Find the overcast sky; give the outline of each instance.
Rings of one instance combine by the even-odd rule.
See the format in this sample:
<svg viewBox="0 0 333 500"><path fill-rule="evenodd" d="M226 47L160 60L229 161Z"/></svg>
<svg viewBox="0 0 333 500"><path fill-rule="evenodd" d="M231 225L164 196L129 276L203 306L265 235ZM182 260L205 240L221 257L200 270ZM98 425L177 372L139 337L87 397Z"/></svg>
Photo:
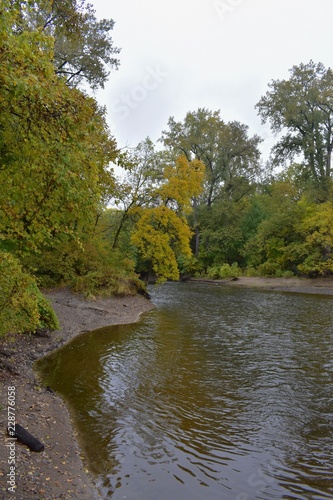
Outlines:
<svg viewBox="0 0 333 500"><path fill-rule="evenodd" d="M133 147L148 136L156 143L170 116L182 121L187 113L203 107L213 111L220 110L222 118L226 121L237 120L248 125L252 134L257 133L266 140L262 148L264 159L270 147L274 142L268 126L262 126L254 106L265 92L271 79L286 79L292 66L311 61L321 62L327 67L333 67L333 0L108 0L90 0L96 10L97 17L112 18L116 23L113 32L114 45L122 49L119 56L121 64L119 70L112 72L104 90L97 93L97 101L107 106L109 126L120 147L129 146Z"/></svg>

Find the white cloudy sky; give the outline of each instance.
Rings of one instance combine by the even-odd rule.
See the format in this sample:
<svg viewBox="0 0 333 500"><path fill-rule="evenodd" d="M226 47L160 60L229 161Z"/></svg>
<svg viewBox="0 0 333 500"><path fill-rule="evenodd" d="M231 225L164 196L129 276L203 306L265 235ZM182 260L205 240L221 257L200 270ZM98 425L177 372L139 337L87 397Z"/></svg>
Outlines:
<svg viewBox="0 0 333 500"><path fill-rule="evenodd" d="M254 106L267 90L267 85L271 80L288 78L288 70L294 65L307 62L311 59L328 67L333 67L333 0L111 0L91 0L98 17L112 18L116 22L113 32L113 38L116 46L121 47L119 70L112 73L105 89L97 94L98 101L107 106L110 128L120 147L135 146L148 136L155 142L167 126L168 117L172 116L181 121L188 111L194 111L201 107L221 111L221 117L226 121L237 120L250 126L250 134L257 133L266 139L262 149L265 156L274 141L267 126L262 126Z"/></svg>

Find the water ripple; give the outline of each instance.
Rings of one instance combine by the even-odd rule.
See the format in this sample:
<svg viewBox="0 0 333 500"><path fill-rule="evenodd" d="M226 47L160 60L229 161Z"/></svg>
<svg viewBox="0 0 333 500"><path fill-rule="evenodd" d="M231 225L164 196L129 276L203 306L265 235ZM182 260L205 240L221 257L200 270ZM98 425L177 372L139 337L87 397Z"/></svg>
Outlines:
<svg viewBox="0 0 333 500"><path fill-rule="evenodd" d="M145 317L141 323L102 330L85 336L83 341L70 343L47 368L49 385L64 393L73 406L91 469L96 473L103 498L141 500L203 500L251 500L296 499L301 500L333 498L332 470L333 332L333 298L266 292L205 285L167 284L151 292L157 309ZM83 367L78 377L74 365Z"/></svg>

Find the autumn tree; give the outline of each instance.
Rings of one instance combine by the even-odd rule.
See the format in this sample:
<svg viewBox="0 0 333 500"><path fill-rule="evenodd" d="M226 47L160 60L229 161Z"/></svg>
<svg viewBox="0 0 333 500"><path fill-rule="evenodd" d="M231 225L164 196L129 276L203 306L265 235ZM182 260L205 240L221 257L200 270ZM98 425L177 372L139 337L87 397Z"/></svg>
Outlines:
<svg viewBox="0 0 333 500"><path fill-rule="evenodd" d="M116 163L118 167L121 167L123 174L117 180L110 203L116 207L108 215L112 215L111 230L112 246L114 249L118 247L120 235L127 221L131 219L135 219L140 208L151 205L154 201L156 186L161 182L163 175L159 152L156 152L154 145L150 138L147 138L134 148L123 151L118 155Z"/></svg>
<svg viewBox="0 0 333 500"><path fill-rule="evenodd" d="M333 271L333 203L329 201L319 204L307 203L304 199L303 204L303 210L304 216L297 226L297 230L302 238L300 243L297 247L292 249L294 254L300 259L298 266L298 270L302 273L315 277L332 275Z"/></svg>
<svg viewBox="0 0 333 500"><path fill-rule="evenodd" d="M40 31L25 31L15 33L19 12L9 8L10 1L7 8L2 13L0 24L1 37L0 42L0 181L0 238L20 250L36 250L65 238L76 238L83 226L88 227L100 202L102 193L113 187L113 176L107 165L116 157L116 145L108 130L103 112L94 99L88 97L77 89L69 88L55 73L52 62L53 52L53 40Z"/></svg>
<svg viewBox="0 0 333 500"><path fill-rule="evenodd" d="M118 55L120 51L114 44L111 34L115 22L111 19L98 20L94 8L85 0L28 0L12 2L20 11L20 17L17 21L17 33L25 30L42 32L48 36L52 36L54 43L52 60L57 74L65 79L66 83L71 86L76 86L85 82L94 90L104 85L112 69L117 69L119 65Z"/></svg>
<svg viewBox="0 0 333 500"><path fill-rule="evenodd" d="M260 100L256 106L263 122L269 121L273 132L284 134L273 148L273 155L277 163L289 160L299 159L302 165L303 175L316 190L315 196L319 202L327 199L331 183L332 171L333 125L333 72L330 68L326 69L322 64L311 61L307 64L302 64L291 67L289 80L273 80L269 85L269 90Z"/></svg>
<svg viewBox="0 0 333 500"><path fill-rule="evenodd" d="M195 112L188 112L183 122L177 122L172 116L168 123L169 129L162 132L161 141L171 155L184 154L188 160L195 158L203 162L205 166L205 173L204 190L198 199L193 199L194 210L192 223L196 234L195 241L195 256L212 255L212 243L225 219L218 216L219 210L214 210L214 205L231 205L238 202L253 190L256 181L261 172L259 145L262 140L256 135L249 137L247 126L236 121L227 123L222 120L219 111L212 112L206 109L199 109ZM230 207L225 209L230 212Z"/></svg>
<svg viewBox="0 0 333 500"><path fill-rule="evenodd" d="M142 258L150 264L151 268L161 282L167 279L177 280L179 276L179 269L177 259L180 255L187 257L191 256L190 240L192 233L187 223L185 216L191 209L191 198L199 195L202 189L204 174L204 165L198 160L190 161L183 155L178 157L175 163L166 165L163 170L163 182L153 190L152 195L154 201L141 209L139 215L139 219L132 234L131 242L138 250Z"/></svg>
<svg viewBox="0 0 333 500"><path fill-rule="evenodd" d="M183 122L176 122L172 116L168 122L169 130L163 131L161 141L167 149L175 154L183 154L190 160L195 158L203 162L206 168L204 197L207 207L211 206L214 201L222 196L238 200L249 190L249 183L254 181L260 172L260 154L258 146L262 140L257 136L249 137L247 126L238 122L225 123L221 118L219 111L214 112L200 108L195 112L188 112Z"/></svg>

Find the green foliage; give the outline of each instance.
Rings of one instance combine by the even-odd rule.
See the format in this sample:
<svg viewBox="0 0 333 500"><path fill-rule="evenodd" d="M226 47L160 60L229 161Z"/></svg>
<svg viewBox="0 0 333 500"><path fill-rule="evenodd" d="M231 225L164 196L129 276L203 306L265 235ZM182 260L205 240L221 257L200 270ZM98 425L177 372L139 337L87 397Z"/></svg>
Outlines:
<svg viewBox="0 0 333 500"><path fill-rule="evenodd" d="M171 158L181 154L185 155L187 159L196 159L202 161L205 167L204 190L193 201L194 211L191 220L192 226L196 233L195 246L195 256L199 257L205 267L209 266L216 262L233 261L239 257L238 248L242 239L242 235L237 223L225 224L223 215L219 216L222 207L227 205L234 213L238 210L232 207L254 190L255 184L261 173L259 145L262 140L256 135L250 138L247 126L235 121L226 123L221 117L219 111L213 112L202 108L188 113L182 122L176 122L172 116L168 122L169 129L162 132L162 141Z"/></svg>
<svg viewBox="0 0 333 500"><path fill-rule="evenodd" d="M238 267L238 263L234 262L231 266L227 263L225 263L219 266L210 267L207 271L207 275L209 278L216 279L232 278L241 276L242 273L240 268Z"/></svg>
<svg viewBox="0 0 333 500"><path fill-rule="evenodd" d="M244 273L245 276L252 277L259 277L260 275L259 271L255 268L251 266L247 267Z"/></svg>
<svg viewBox="0 0 333 500"><path fill-rule="evenodd" d="M37 0L35 1L20 1L19 5L21 13L18 25L20 30L31 31L38 31L52 37L54 41L54 53L53 62L56 72L60 77L65 79L68 85L75 86L83 82L88 83L94 91L99 87L103 88L111 69L117 69L120 61L115 57L121 50L113 46L113 41L110 34L114 26L114 21L106 19L97 20L93 6L84 0L59 0L55 1L49 0Z"/></svg>
<svg viewBox="0 0 333 500"><path fill-rule="evenodd" d="M51 305L51 302L41 293L36 284L36 285L32 287L31 292L35 294L37 298L38 305L39 319L39 323L37 328L56 330L60 328L60 325L57 317Z"/></svg>
<svg viewBox="0 0 333 500"><path fill-rule="evenodd" d="M303 178L307 178L311 183L311 187L315 189L316 201L327 201L331 187L331 166L333 146L333 133L332 120L333 98L332 90L333 84L333 69L326 69L322 64L311 61L307 64L292 67L289 80L273 81L269 84L270 90L260 100L256 106L262 118L263 122L270 121L273 132L286 132L273 149L276 162L284 162L288 159L301 155L303 160L302 165Z"/></svg>
<svg viewBox="0 0 333 500"><path fill-rule="evenodd" d="M259 274L259 276L270 277L278 277L281 273L281 271L278 263L273 261L268 260L258 266L257 270Z"/></svg>
<svg viewBox="0 0 333 500"><path fill-rule="evenodd" d="M131 237L131 242L137 249L143 260L150 263L153 271L158 277L158 282L162 282L168 279L178 280L180 275L177 259L181 256L188 259L191 255L190 241L192 233L188 225L184 215L190 211L190 201L192 196L197 196L202 188L204 169L203 163L197 160L189 161L183 155L177 158L174 164L166 165L163 171L162 183L152 191L154 202L151 206L142 208L138 213L139 218Z"/></svg>
<svg viewBox="0 0 333 500"><path fill-rule="evenodd" d="M144 285L138 278L134 271L134 263L119 251L110 251L110 248L101 240L96 238L92 241L87 243L78 251L76 259L73 263L72 274L69 283L73 290L84 294L89 297L99 296L134 295L137 293L144 293Z"/></svg>
<svg viewBox="0 0 333 500"><path fill-rule="evenodd" d="M202 202L209 206L217 199L223 197L239 199L249 190L249 183L259 175L261 169L259 163L260 153L258 147L261 140L258 136L248 137L248 126L235 121L226 123L221 119L219 111L213 112L200 107L196 112L188 112L183 122L176 122L172 116L168 122L169 130L162 132L162 141L171 154L175 155L184 154L189 159L195 158L203 162L205 166L206 179Z"/></svg>
<svg viewBox="0 0 333 500"><path fill-rule="evenodd" d="M236 261L243 266L243 259L241 254L241 250L245 243L246 235L249 231L244 221L248 216L251 207L247 200L243 199L236 203L230 200L222 200L213 204L209 209L206 207L201 207L200 212L201 228L201 243L199 255L205 267L210 267L227 263L231 264Z"/></svg>
<svg viewBox="0 0 333 500"><path fill-rule="evenodd" d="M134 262L121 252L117 250L112 250L108 242L98 235L89 234L86 240L71 239L63 243L44 250L42 261L38 253L30 254L24 258L25 264L34 272L42 286L49 287L61 285L70 287L75 291L82 293L88 296L126 295L126 291L131 295L136 291L141 291L141 286L134 271Z"/></svg>
<svg viewBox="0 0 333 500"><path fill-rule="evenodd" d="M8 292L12 307L4 307L3 331L33 331L37 328L56 326L56 321L48 304L38 290L33 277L22 270L27 268L44 287L65 284L89 295L134 293L142 288L134 272L134 264L128 257L111 248L107 204L115 197L117 188L110 163L115 161L119 152L106 124L105 113L92 98L74 87L85 79L94 88L103 85L108 73L104 64L115 67L119 64L113 56L119 52L113 45L110 37L113 21L97 21L92 6L83 2L63 0L53 2L46 0L14 2L3 0L0 5L0 185L0 248L14 254L4 253L4 276L9 276L14 265L20 292L9 287Z"/></svg>
<svg viewBox="0 0 333 500"><path fill-rule="evenodd" d="M178 258L178 266L181 277L185 278L192 277L197 277L203 274L203 268L198 259L196 258L192 255L189 257L185 257L181 254Z"/></svg>
<svg viewBox="0 0 333 500"><path fill-rule="evenodd" d="M135 295L138 293L145 294L145 288L142 282L138 278L132 277L127 277L123 276L113 268L105 268L98 271L90 271L83 276L77 276L73 283L73 289L75 292L84 293L89 298L94 298L98 296L122 296Z"/></svg>
<svg viewBox="0 0 333 500"><path fill-rule="evenodd" d="M33 277L24 271L20 263L10 254L6 252L0 252L0 336L10 333L34 332L40 328L55 329L59 328L59 324L55 314L48 300L41 294Z"/></svg>
<svg viewBox="0 0 333 500"><path fill-rule="evenodd" d="M116 157L116 143L109 134L104 115L95 101L76 89L72 89L56 76L52 62L53 56L52 39L39 31L23 31L13 36L13 30L19 20L16 10L6 22L0 18L0 29L2 33L0 40L1 65L0 80L0 186L0 238L14 241L20 251L29 251L76 234L79 226L91 224L100 205L101 196L113 187L113 177L108 168L109 162Z"/></svg>
<svg viewBox="0 0 333 500"><path fill-rule="evenodd" d="M303 237L302 243L299 245L300 249L299 251L304 257L302 261L298 266L300 272L314 276L319 275L325 276L333 272L333 202L327 202L317 206L312 204L306 206L306 211L303 219L300 224L299 230Z"/></svg>
<svg viewBox="0 0 333 500"><path fill-rule="evenodd" d="M247 242L243 249L244 254L248 267L253 268L261 275L268 276L287 276L291 274L302 274L311 276L328 275L333 272L333 206L332 202L317 204L303 197L299 199L288 197L288 190L281 190L281 184L271 184L271 191L270 196L265 195L262 200L267 205L265 211L265 219L259 224L256 232Z"/></svg>

